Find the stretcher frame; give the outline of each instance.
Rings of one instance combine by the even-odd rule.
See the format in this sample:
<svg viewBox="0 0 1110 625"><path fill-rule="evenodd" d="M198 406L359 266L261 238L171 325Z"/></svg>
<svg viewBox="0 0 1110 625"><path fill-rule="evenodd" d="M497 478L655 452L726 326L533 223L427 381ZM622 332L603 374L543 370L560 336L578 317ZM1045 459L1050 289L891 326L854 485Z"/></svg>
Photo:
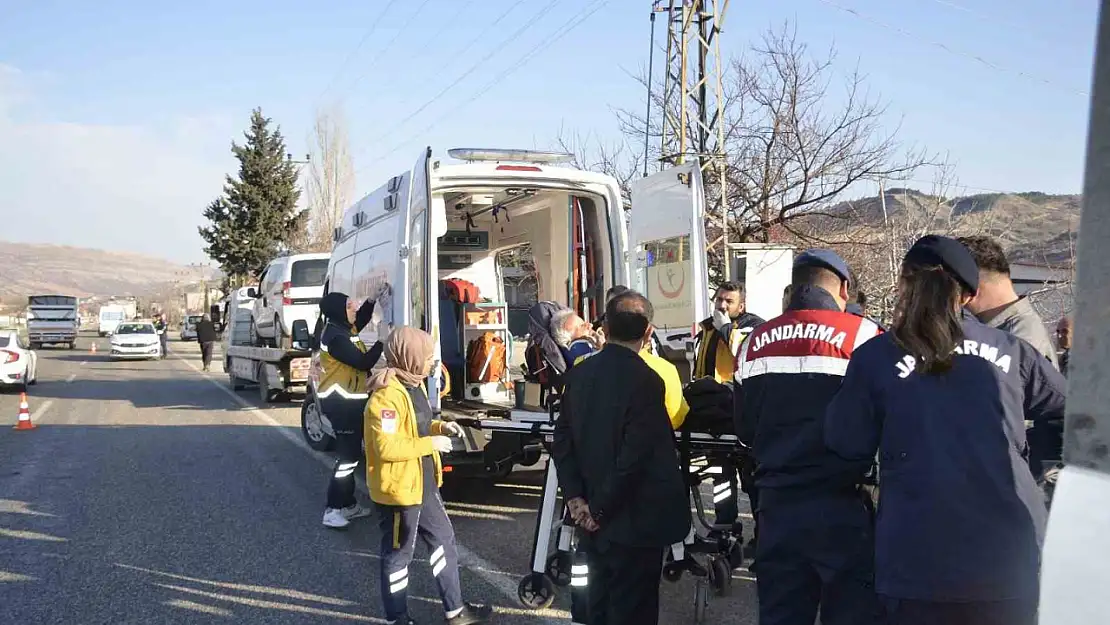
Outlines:
<svg viewBox="0 0 1110 625"><path fill-rule="evenodd" d="M748 453L736 435L678 431L674 433L681 466L695 511L690 532L685 540L672 546L663 569L663 579L676 583L685 572L695 577L694 622L699 623L705 619L710 587L719 595L726 595L731 588L732 570L742 565L743 528L741 523L718 525L708 519L700 485L721 468L712 464L712 458L725 455L739 463ZM575 526L569 518L559 490L557 470L550 454L558 408L558 398L553 398L546 412L517 409L511 410L509 419L473 419L464 424L487 431L518 435L521 445L521 454L535 453L538 447L549 454L545 463L543 489L537 515L530 557L531 571L522 578L518 586L518 598L523 607L542 610L553 603L559 587L578 586L574 577ZM576 607L572 605L572 621L576 624L586 624ZM705 556L706 563L699 562L698 556ZM555 550L551 550L554 534Z"/></svg>

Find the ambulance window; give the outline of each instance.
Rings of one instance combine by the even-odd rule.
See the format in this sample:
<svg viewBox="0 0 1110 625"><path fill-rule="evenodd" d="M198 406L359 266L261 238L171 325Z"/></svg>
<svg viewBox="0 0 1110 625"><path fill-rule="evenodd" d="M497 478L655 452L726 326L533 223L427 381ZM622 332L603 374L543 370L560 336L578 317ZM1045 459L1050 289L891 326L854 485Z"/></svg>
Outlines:
<svg viewBox="0 0 1110 625"><path fill-rule="evenodd" d="M426 282L425 259L425 220L426 212L421 212L412 219L410 231L409 282L411 290L411 311L410 322L412 326L428 330L424 317L427 286Z"/></svg>
<svg viewBox="0 0 1110 625"><path fill-rule="evenodd" d="M652 303L655 310L655 325L659 327L688 327L693 317L693 301L691 297L693 278L689 235L644 242L643 246L646 257L646 274L644 283L645 295Z"/></svg>

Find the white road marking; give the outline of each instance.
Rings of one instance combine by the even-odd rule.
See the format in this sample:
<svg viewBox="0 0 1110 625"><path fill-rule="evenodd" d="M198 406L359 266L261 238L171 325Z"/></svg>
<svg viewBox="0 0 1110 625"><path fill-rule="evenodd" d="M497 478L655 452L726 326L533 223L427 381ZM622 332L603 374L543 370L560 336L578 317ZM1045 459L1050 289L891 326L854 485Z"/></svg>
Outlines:
<svg viewBox="0 0 1110 625"><path fill-rule="evenodd" d="M66 378L66 383L71 383L77 378L76 374L71 374Z"/></svg>
<svg viewBox="0 0 1110 625"><path fill-rule="evenodd" d="M80 366L83 366L87 364L89 362L87 361L82 361L80 364Z"/></svg>
<svg viewBox="0 0 1110 625"><path fill-rule="evenodd" d="M265 423L277 429L280 434L295 446L305 451L328 469L333 469L334 459L311 448L302 437L295 433L261 409L252 404L230 388L219 381L188 360L171 352L174 357L180 360L196 372L201 374L210 382L234 400L239 405ZM517 584L503 576L496 575L494 566L462 545L457 543L457 549L461 564L499 592L512 603L518 601ZM548 617L538 622L548 625L562 625L563 620ZM536 614L530 610L528 614Z"/></svg>
<svg viewBox="0 0 1110 625"><path fill-rule="evenodd" d="M31 413L31 419L33 423L39 420L42 415L48 410L53 403L53 400L48 400L39 405L38 409Z"/></svg>

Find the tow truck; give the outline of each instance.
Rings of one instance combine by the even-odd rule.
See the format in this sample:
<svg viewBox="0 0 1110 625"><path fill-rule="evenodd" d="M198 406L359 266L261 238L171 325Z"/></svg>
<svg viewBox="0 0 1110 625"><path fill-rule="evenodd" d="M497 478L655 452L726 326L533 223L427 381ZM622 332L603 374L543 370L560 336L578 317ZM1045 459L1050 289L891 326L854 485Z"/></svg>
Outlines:
<svg viewBox="0 0 1110 625"><path fill-rule="evenodd" d="M224 368L228 375L231 388L237 391L252 385L257 387L262 403L271 403L288 398L294 394L304 394L307 388L312 354L308 326L304 321L294 321L292 347L286 348L261 347L250 344L250 308L238 305L237 299L253 298L253 286L234 292L229 307L229 320L224 339Z"/></svg>

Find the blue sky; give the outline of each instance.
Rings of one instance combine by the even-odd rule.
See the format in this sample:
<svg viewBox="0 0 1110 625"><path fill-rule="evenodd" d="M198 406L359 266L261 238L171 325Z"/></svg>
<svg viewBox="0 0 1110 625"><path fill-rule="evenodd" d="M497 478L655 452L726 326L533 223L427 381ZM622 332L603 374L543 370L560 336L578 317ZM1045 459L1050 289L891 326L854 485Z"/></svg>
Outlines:
<svg viewBox="0 0 1110 625"><path fill-rule="evenodd" d="M136 251L187 262L204 260L196 230L204 206L219 193L223 174L235 167L228 144L242 135L251 107L259 106L282 127L294 155L306 152L315 110L339 101L348 117L359 192L367 192L414 162L422 146L549 147L560 128L619 140L613 107L642 108L643 91L630 76L646 66L650 0L337 0L311 5L290 0L166 3L117 0L5 2L0 23L0 239ZM968 192L986 189L1076 192L1080 189L1097 3L1090 0L737 0L731 2L722 46L725 56L737 55L769 27L790 20L816 52L836 44L838 73L862 69L872 90L889 103L887 123L906 142L948 154ZM398 123L477 63L467 78L407 123ZM548 47L540 45L569 22L600 6L591 16ZM542 16L496 53L495 49L538 15ZM498 74L512 67L513 73L486 89ZM489 25L511 8L496 27Z"/></svg>

